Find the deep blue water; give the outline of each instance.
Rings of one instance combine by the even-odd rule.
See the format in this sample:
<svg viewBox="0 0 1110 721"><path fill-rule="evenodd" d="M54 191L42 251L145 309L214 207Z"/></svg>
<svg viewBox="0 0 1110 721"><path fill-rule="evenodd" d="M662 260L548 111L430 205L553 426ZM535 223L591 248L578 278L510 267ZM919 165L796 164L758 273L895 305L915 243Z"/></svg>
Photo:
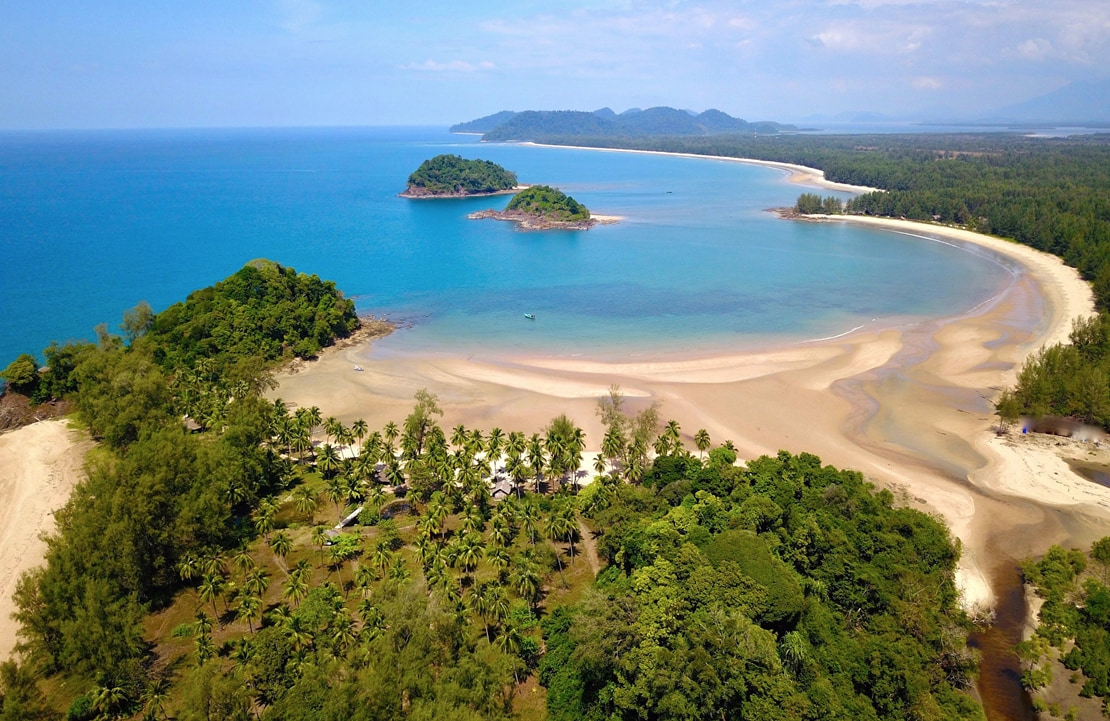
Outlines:
<svg viewBox="0 0 1110 721"><path fill-rule="evenodd" d="M0 286L0 364L22 352L39 353L53 339L89 338L100 321L115 329L124 310L144 298L158 310L232 273L252 258L265 257L335 281L361 309L411 324L380 345L382 352L507 350L520 353L614 355L705 350L839 334L862 324L900 322L967 311L1011 282L1012 272L991 258L946 244L844 225L779 221L764 209L793 203L803 189L780 171L725 161L513 145L487 145L437 129L358 129L140 131L0 134L0 247L4 269ZM521 182L557 185L597 213L626 216L622 223L581 232L522 232L505 222L467 220L467 212L505 205L507 198L419 201L398 198L408 174L425 159L444 151L493 160L518 173Z"/></svg>

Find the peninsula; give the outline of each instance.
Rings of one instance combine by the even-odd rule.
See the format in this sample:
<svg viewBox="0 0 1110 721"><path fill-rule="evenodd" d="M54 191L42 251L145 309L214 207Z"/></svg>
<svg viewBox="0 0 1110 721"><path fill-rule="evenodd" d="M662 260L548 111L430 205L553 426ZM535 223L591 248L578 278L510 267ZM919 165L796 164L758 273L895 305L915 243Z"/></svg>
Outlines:
<svg viewBox="0 0 1110 721"><path fill-rule="evenodd" d="M408 188L399 195L408 198L451 198L505 194L519 190L516 174L495 163L479 159L465 159L455 154L442 154L423 162L408 178Z"/></svg>
<svg viewBox="0 0 1110 721"><path fill-rule="evenodd" d="M470 219L491 219L517 222L521 229L530 230L565 229L588 229L600 223L613 223L615 219L606 217L594 218L586 207L557 189L546 185L539 185L528 188L517 194L502 212L491 209L470 214Z"/></svg>

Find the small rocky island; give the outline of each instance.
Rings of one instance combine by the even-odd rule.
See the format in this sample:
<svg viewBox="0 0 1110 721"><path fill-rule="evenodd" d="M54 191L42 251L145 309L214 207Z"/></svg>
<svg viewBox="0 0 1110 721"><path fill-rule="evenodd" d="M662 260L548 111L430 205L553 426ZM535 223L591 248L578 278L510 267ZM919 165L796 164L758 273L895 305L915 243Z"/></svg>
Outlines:
<svg viewBox="0 0 1110 721"><path fill-rule="evenodd" d="M600 223L613 223L615 219L604 217L594 217L586 207L557 189L543 185L536 185L520 192L510 202L504 211L488 210L472 213L468 217L472 219L491 219L517 222L522 230L570 229L588 229Z"/></svg>
<svg viewBox="0 0 1110 721"><path fill-rule="evenodd" d="M442 154L425 161L409 176L407 189L401 193L401 197L420 199L425 198L453 198L494 195L512 193L519 189L516 174L495 163L479 159L465 159L458 155Z"/></svg>

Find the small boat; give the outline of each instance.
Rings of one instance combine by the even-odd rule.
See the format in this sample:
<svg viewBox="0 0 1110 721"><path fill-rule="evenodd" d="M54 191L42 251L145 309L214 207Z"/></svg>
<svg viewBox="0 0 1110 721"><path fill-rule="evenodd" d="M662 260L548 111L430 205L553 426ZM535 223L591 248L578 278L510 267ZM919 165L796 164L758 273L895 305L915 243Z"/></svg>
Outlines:
<svg viewBox="0 0 1110 721"><path fill-rule="evenodd" d="M363 369L361 366L355 365L354 367L353 365L353 370L356 371L360 372L364 370Z"/></svg>
<svg viewBox="0 0 1110 721"><path fill-rule="evenodd" d="M531 313L525 313L524 316L527 319L531 320L535 320L535 314Z"/></svg>

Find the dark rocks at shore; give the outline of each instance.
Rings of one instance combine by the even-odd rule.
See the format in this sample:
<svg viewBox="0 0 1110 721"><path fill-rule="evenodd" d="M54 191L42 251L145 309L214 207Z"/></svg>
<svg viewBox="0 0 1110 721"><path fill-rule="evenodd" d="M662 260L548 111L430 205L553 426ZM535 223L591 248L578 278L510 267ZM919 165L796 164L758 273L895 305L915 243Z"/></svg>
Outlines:
<svg viewBox="0 0 1110 721"><path fill-rule="evenodd" d="M521 230L587 230L596 225L614 221L605 221L594 218L574 221L560 221L545 216L519 211L498 211L490 209L469 214L467 217L471 219L490 219L516 222Z"/></svg>
<svg viewBox="0 0 1110 721"><path fill-rule="evenodd" d="M486 197L515 194L527 186L518 186L511 189L489 192L471 192L459 190L446 192L432 191L422 186L410 185L406 190L399 194L399 197L411 199L452 199L478 197Z"/></svg>

